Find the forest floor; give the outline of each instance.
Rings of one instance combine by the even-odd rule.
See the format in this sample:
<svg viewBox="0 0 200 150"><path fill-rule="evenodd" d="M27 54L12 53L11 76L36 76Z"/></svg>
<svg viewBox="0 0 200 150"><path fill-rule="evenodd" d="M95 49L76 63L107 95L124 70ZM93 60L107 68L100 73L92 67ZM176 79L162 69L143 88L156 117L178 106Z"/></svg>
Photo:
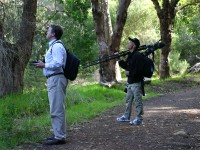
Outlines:
<svg viewBox="0 0 200 150"><path fill-rule="evenodd" d="M138 126L133 126L129 125L129 122L117 122L115 117L121 116L124 111L125 104L117 107L115 107L91 120L83 125L78 126L68 132L69 136L68 136L66 145L52 146L45 146L41 144L29 145L25 145L18 147L18 150L89 150L187 150L200 150L200 79L194 79L199 83L195 86L191 84L191 80L188 79L183 82L169 82L165 87L153 86L152 90L164 95L156 97L144 102L144 121L142 125ZM134 116L134 111L132 117Z"/></svg>

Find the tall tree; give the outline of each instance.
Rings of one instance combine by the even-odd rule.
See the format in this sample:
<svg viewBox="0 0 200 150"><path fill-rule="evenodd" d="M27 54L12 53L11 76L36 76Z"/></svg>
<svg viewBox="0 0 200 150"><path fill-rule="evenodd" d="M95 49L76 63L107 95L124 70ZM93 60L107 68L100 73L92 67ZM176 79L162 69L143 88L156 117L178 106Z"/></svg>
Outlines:
<svg viewBox="0 0 200 150"><path fill-rule="evenodd" d="M183 5L178 8L177 5L180 0L164 0L160 1L156 0L151 0L153 3L157 12L157 15L159 19L160 25L160 32L162 41L165 43L165 48L164 46L161 50L160 56L159 75L161 79L162 79L166 78L170 76L170 71L168 59L169 54L171 50L172 37L172 33L174 25L174 21L177 13L179 9L180 10L190 5L195 5L199 3L199 1L197 0L186 1L189 3Z"/></svg>
<svg viewBox="0 0 200 150"><path fill-rule="evenodd" d="M162 41L165 43L165 47L164 47L161 49L160 58L159 75L161 79L162 79L166 78L170 76L169 70L169 66L168 57L171 50L172 33L174 22L174 18L175 20L176 13L175 9L179 0L162 0L162 8L161 6L158 1L159 0L152 0L153 3L157 12L157 15L159 19L160 25L160 32Z"/></svg>
<svg viewBox="0 0 200 150"><path fill-rule="evenodd" d="M119 5L118 5L116 21L114 27L114 31L112 31L111 21L110 18L108 6L108 0L91 0L92 6L92 11L95 24L96 28L96 32L99 48L99 54L100 58L105 56L114 54L114 53L119 51L119 48L121 40L123 29L126 21L127 15L127 10L130 4L131 0L119 0ZM116 73L115 66L116 62L117 61L114 60L103 63L100 64L100 82L104 84L109 84L109 85L115 82L116 82Z"/></svg>
<svg viewBox="0 0 200 150"><path fill-rule="evenodd" d="M5 22L4 17L0 17L0 96L1 96L14 92L22 92L24 83L23 82L24 72L30 58L32 50L33 39L35 31L36 23L37 0L23 0L23 9L19 31L16 29L12 29L19 32L17 33L13 32L18 35L17 36L17 40L14 44L6 39L6 34L4 31L4 25L5 27L4 20ZM2 2L0 2L1 7L3 8L7 5L6 4ZM4 13L3 16L5 15Z"/></svg>

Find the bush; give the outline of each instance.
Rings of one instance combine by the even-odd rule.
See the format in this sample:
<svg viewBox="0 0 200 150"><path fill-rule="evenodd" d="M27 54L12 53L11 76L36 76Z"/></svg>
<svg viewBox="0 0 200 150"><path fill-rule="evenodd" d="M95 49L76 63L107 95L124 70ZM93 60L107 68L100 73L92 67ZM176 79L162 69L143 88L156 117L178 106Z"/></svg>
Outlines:
<svg viewBox="0 0 200 150"><path fill-rule="evenodd" d="M180 53L176 51L172 51L170 54L169 62L172 75L173 74L178 74L182 75L186 73L185 72L187 71L187 69L189 66L188 62L185 60L180 60Z"/></svg>

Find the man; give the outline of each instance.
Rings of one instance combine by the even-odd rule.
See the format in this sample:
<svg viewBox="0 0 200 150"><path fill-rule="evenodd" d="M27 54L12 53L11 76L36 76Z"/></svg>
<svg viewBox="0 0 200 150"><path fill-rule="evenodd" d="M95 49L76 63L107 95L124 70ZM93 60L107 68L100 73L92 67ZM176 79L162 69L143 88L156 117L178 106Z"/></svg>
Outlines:
<svg viewBox="0 0 200 150"><path fill-rule="evenodd" d="M125 73L127 77L127 81L128 83L127 87L126 102L126 107L124 115L120 116L122 117L117 118L117 121L124 122L131 121L130 122L131 125L139 125L142 123L143 119L142 114L143 116L143 110L142 95L144 90L143 89L143 77L144 59L141 53L137 51L140 45L140 41L136 38L129 38L128 48L130 52L126 60L127 61L121 60L120 59L119 64L124 70L125 68ZM136 113L136 117L134 120L130 121L132 107L133 98L135 101Z"/></svg>
<svg viewBox="0 0 200 150"><path fill-rule="evenodd" d="M43 68L43 71L44 75L47 79L48 99L49 97L50 111L51 121L54 134L54 136L46 139L45 144L48 145L55 145L64 144L66 143L65 138L66 140L66 127L65 106L65 100L66 94L67 80L64 75L63 73L63 69L67 58L66 51L64 47L61 43L55 43L59 41L60 41L61 35L62 37L63 32L62 28L58 25L51 25L48 29L46 36L46 39L50 41L49 44L49 48L45 56L45 62L39 61L33 65L39 68Z"/></svg>

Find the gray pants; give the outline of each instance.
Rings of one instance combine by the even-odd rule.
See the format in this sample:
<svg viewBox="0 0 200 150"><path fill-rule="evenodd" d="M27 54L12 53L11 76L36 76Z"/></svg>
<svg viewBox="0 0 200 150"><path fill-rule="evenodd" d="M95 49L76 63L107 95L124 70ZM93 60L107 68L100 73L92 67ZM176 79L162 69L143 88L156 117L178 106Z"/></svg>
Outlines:
<svg viewBox="0 0 200 150"><path fill-rule="evenodd" d="M142 93L141 81L137 83L129 84L127 88L126 101L126 105L125 114L123 115L129 119L130 119L132 110L132 105L133 99L135 100L136 114L136 118L138 119L142 119L143 111Z"/></svg>
<svg viewBox="0 0 200 150"><path fill-rule="evenodd" d="M66 95L67 79L63 76L65 75L55 75L57 76L53 76L47 79L48 96L49 100L50 108L50 113L52 126L54 133L56 139L61 139L66 138L66 126L65 107L65 99Z"/></svg>

